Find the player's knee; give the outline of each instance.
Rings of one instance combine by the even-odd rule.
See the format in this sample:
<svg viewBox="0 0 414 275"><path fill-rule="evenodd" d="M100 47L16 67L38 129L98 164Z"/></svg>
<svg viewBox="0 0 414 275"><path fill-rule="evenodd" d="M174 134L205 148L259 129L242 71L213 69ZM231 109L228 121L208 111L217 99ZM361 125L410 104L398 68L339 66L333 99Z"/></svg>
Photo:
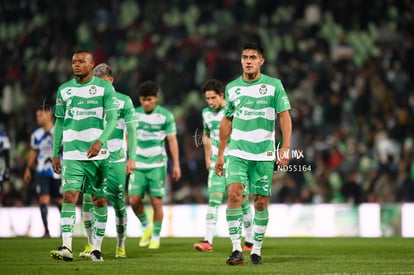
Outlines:
<svg viewBox="0 0 414 275"><path fill-rule="evenodd" d="M265 210L268 206L268 201L267 197L266 197L259 195L255 195L254 200L254 207L256 210L261 211Z"/></svg>
<svg viewBox="0 0 414 275"><path fill-rule="evenodd" d="M133 205L134 206L139 204L140 202L140 198L137 196L131 196L130 195L129 200L130 205Z"/></svg>
<svg viewBox="0 0 414 275"><path fill-rule="evenodd" d="M228 201L232 204L241 204L242 200L242 197L240 192L234 191L236 192L229 192L228 195Z"/></svg>
<svg viewBox="0 0 414 275"><path fill-rule="evenodd" d="M39 198L39 202L40 204L44 204L48 205L50 202L50 196L48 195L41 195Z"/></svg>
<svg viewBox="0 0 414 275"><path fill-rule="evenodd" d="M162 201L162 197L151 197L151 203L154 209L157 208L158 210L161 206L162 207L163 202Z"/></svg>
<svg viewBox="0 0 414 275"><path fill-rule="evenodd" d="M94 195L93 200L93 202L94 206L99 207L104 207L107 203L107 199L104 197L95 197Z"/></svg>
<svg viewBox="0 0 414 275"><path fill-rule="evenodd" d="M76 204L78 200L79 194L79 192L75 191L65 191L63 195L63 201L66 203Z"/></svg>

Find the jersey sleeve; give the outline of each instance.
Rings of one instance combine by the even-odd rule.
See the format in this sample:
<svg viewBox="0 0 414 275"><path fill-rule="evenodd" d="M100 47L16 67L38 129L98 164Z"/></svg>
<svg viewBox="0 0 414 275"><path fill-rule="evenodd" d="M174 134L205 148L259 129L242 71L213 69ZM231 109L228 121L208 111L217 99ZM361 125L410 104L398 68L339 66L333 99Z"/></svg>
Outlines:
<svg viewBox="0 0 414 275"><path fill-rule="evenodd" d="M55 116L58 118L64 118L65 116L66 107L64 101L62 97L62 90L60 87L57 92L56 98L55 111Z"/></svg>
<svg viewBox="0 0 414 275"><path fill-rule="evenodd" d="M114 88L108 81L108 83L105 87L104 96L104 108L107 119L108 120L113 119L117 120L117 101Z"/></svg>
<svg viewBox="0 0 414 275"><path fill-rule="evenodd" d="M205 114L205 110L203 110L202 114L202 118L203 132L208 134L210 133L210 129L207 122L206 121Z"/></svg>
<svg viewBox="0 0 414 275"><path fill-rule="evenodd" d="M106 124L104 130L98 140L102 142L102 143L106 143L108 139L116 127L117 123L117 114L118 116L117 107L117 99L115 93L114 87L108 81L106 86L105 84L105 86L103 104L106 117Z"/></svg>
<svg viewBox="0 0 414 275"><path fill-rule="evenodd" d="M31 149L32 149L37 151L38 149L38 144L36 142L34 131L31 135L30 140L30 145Z"/></svg>
<svg viewBox="0 0 414 275"><path fill-rule="evenodd" d="M165 129L166 135L176 135L177 133L176 127L176 123L173 114L170 112L168 112L166 120L166 125Z"/></svg>
<svg viewBox="0 0 414 275"><path fill-rule="evenodd" d="M279 80L276 86L275 97L275 109L277 113L278 113L291 109L290 102L288 98L285 90L280 80Z"/></svg>
<svg viewBox="0 0 414 275"><path fill-rule="evenodd" d="M124 114L124 118L126 123L135 122L137 122L137 115L131 99L128 95L125 99Z"/></svg>
<svg viewBox="0 0 414 275"><path fill-rule="evenodd" d="M235 109L234 102L230 99L229 92L229 88L230 87L226 86L225 94L226 106L224 112L224 116L228 117L232 117L234 114Z"/></svg>

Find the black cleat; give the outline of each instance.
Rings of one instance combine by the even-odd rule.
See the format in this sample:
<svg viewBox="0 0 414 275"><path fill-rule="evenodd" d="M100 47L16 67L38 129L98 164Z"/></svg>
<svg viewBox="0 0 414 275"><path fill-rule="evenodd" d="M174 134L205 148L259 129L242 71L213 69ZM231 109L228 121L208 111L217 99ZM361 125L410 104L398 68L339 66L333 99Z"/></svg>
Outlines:
<svg viewBox="0 0 414 275"><path fill-rule="evenodd" d="M226 263L226 264L231 265L243 265L244 261L243 255L241 251L236 250L234 251L233 251L231 255L227 258Z"/></svg>
<svg viewBox="0 0 414 275"><path fill-rule="evenodd" d="M262 264L262 261L261 256L260 256L256 254L251 254L250 257L250 263L255 265Z"/></svg>
<svg viewBox="0 0 414 275"><path fill-rule="evenodd" d="M97 250L93 250L90 254L90 259L91 257L92 261L104 261L104 259L103 259L101 251Z"/></svg>

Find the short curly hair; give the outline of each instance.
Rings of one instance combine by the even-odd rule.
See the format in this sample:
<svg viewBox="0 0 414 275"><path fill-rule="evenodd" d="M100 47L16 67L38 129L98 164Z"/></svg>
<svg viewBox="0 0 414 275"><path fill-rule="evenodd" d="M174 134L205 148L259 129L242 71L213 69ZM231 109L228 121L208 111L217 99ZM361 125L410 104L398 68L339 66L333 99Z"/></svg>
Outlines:
<svg viewBox="0 0 414 275"><path fill-rule="evenodd" d="M157 94L159 89L158 85L155 82L149 80L142 82L138 87L137 92L138 90L138 96L142 97L153 96L157 96Z"/></svg>
<svg viewBox="0 0 414 275"><path fill-rule="evenodd" d="M208 91L214 91L218 94L224 94L225 85L219 80L215 79L210 79L206 81L205 81L201 87L203 94L207 92Z"/></svg>

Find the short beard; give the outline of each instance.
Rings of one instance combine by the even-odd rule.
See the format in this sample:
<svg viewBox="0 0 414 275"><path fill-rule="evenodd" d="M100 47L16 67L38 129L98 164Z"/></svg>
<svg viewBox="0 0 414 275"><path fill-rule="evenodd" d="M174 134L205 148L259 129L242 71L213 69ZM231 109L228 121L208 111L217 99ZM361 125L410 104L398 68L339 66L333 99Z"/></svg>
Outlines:
<svg viewBox="0 0 414 275"><path fill-rule="evenodd" d="M75 74L75 78L80 82L83 82L81 81L89 75L89 73L85 73L83 74Z"/></svg>
<svg viewBox="0 0 414 275"><path fill-rule="evenodd" d="M249 80L251 80L255 79L258 74L258 72L253 72L255 73L245 73L245 77Z"/></svg>

